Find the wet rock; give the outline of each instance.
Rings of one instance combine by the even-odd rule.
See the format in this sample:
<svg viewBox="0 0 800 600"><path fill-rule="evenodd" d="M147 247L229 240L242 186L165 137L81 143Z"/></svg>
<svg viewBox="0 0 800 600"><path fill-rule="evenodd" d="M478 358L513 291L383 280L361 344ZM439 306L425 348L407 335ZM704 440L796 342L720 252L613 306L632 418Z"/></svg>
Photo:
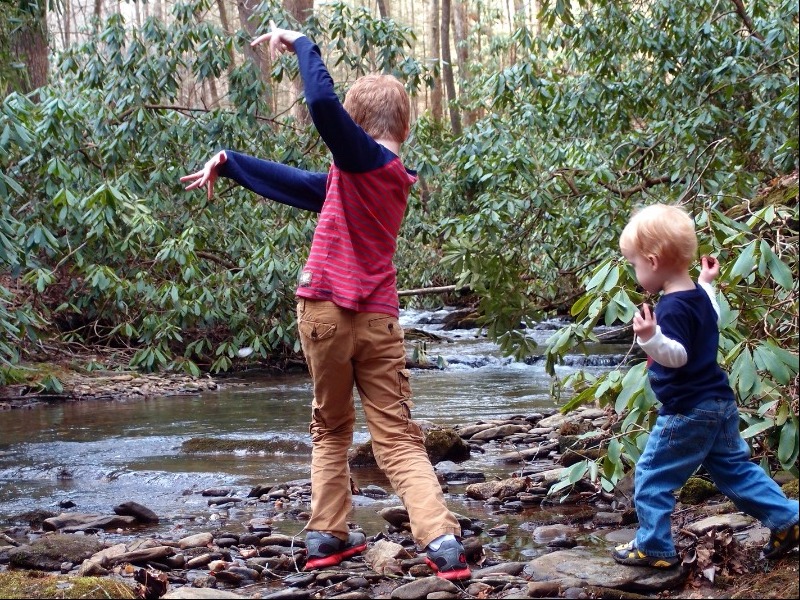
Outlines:
<svg viewBox="0 0 800 600"><path fill-rule="evenodd" d="M266 600L307 600L311 595L309 591L295 588L289 588L266 594L262 597Z"/></svg>
<svg viewBox="0 0 800 600"><path fill-rule="evenodd" d="M134 564L145 564L159 560L165 557L171 556L175 553L175 549L170 546L156 546L154 547L137 549L125 552L108 559L107 563L111 565L121 564L127 562Z"/></svg>
<svg viewBox="0 0 800 600"><path fill-rule="evenodd" d="M374 571L380 574L384 574L388 573L392 575L399 573L400 560L410 558L411 554L400 544L386 540L380 540L374 544L365 552L364 557L365 562Z"/></svg>
<svg viewBox="0 0 800 600"><path fill-rule="evenodd" d="M59 571L63 562L79 564L103 548L103 544L95 536L83 536L64 534L53 534L44 536L28 545L19 546L9 550L9 561L11 566L19 568L48 571Z"/></svg>
<svg viewBox="0 0 800 600"><path fill-rule="evenodd" d="M567 550L560 550L535 558L526 565L522 575L533 581L556 582L561 588L594 586L631 591L655 592L674 588L684 583L687 574L680 568L666 570L627 566L616 563L608 553L597 555L581 547Z"/></svg>
<svg viewBox="0 0 800 600"><path fill-rule="evenodd" d="M508 562L504 562L472 571L472 579L477 579L490 578L500 574L516 576L521 574L527 563L515 561L510 561Z"/></svg>
<svg viewBox="0 0 800 600"><path fill-rule="evenodd" d="M448 592L457 596L461 589L453 583L435 576L418 579L409 583L399 586L392 591L391 596L392 600L415 600L421 598L430 598L432 593L441 592Z"/></svg>
<svg viewBox="0 0 800 600"><path fill-rule="evenodd" d="M456 431L450 428L441 428L428 431L425 440L425 446L432 465L445 460L456 462L462 462L470 458L470 448L462 439Z"/></svg>
<svg viewBox="0 0 800 600"><path fill-rule="evenodd" d="M494 497L501 499L511 496L516 496L517 493L526 489L530 482L529 478L521 478L518 477L501 480L467 485L465 492L468 497L479 500L485 500L489 498Z"/></svg>
<svg viewBox="0 0 800 600"><path fill-rule="evenodd" d="M699 536L703 535L713 529L719 529L726 528L734 531L738 531L746 528L757 522L754 518L743 514L735 513L727 514L712 516L690 524L686 528L693 533Z"/></svg>
<svg viewBox="0 0 800 600"><path fill-rule="evenodd" d="M475 483L485 481L485 473L478 471L465 469L464 467L451 461L443 461L433 466L438 477L448 483L455 483L460 482Z"/></svg>
<svg viewBox="0 0 800 600"><path fill-rule="evenodd" d="M690 477L688 481L680 488L679 497L680 502L689 505L697 505L720 492L713 483L699 477Z"/></svg>
<svg viewBox="0 0 800 600"><path fill-rule="evenodd" d="M185 537L178 541L178 546L182 549L201 547L209 545L213 540L213 535L207 532L192 535Z"/></svg>
<svg viewBox="0 0 800 600"><path fill-rule="evenodd" d="M127 516L131 516L141 523L159 523L159 518L154 511L138 503L132 501L128 501L120 504L113 509L117 515Z"/></svg>
<svg viewBox="0 0 800 600"><path fill-rule="evenodd" d="M425 447L432 464L445 460L460 462L466 460L470 457L470 448L453 428L432 428L427 431L425 438ZM365 467L376 467L377 465L372 447L372 440L368 441L351 448L348 453L348 463L352 468Z"/></svg>
<svg viewBox="0 0 800 600"><path fill-rule="evenodd" d="M558 448L558 441L552 441L550 442L545 442L535 446L520 449L516 451L503 454L500 458L503 462L510 464L530 461L539 458L545 457Z"/></svg>
<svg viewBox="0 0 800 600"><path fill-rule="evenodd" d="M249 596L240 595L233 592L219 589L186 587L181 587L170 590L161 598L167 600L232 600L249 598Z"/></svg>

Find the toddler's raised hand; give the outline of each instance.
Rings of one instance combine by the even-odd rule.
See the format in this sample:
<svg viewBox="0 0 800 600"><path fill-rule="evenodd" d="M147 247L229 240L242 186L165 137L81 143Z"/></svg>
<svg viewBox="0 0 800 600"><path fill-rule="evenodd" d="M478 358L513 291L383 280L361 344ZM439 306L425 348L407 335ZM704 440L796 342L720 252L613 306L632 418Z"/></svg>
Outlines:
<svg viewBox="0 0 800 600"><path fill-rule="evenodd" d="M641 311L635 314L633 320L633 330L634 332L641 342L646 342L655 335L657 325L655 313L651 312L649 305L645 303L642 307Z"/></svg>
<svg viewBox="0 0 800 600"><path fill-rule="evenodd" d="M720 270L720 266L719 262L716 258L705 255L701 257L701 272L697 280L702 283L711 284L718 275Z"/></svg>

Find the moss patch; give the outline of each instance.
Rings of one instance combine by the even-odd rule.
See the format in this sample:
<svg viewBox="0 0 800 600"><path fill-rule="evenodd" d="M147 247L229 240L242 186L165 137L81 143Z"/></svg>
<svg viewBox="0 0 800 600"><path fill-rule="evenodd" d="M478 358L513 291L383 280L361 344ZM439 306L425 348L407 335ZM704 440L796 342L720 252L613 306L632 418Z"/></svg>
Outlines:
<svg viewBox="0 0 800 600"><path fill-rule="evenodd" d="M0 598L17 599L29 598L52 599L109 598L128 599L138 598L136 592L132 587L121 581L111 578L85 577L78 577L63 575L51 575L33 571L12 570L0 573Z"/></svg>
<svg viewBox="0 0 800 600"><path fill-rule="evenodd" d="M310 453L310 445L303 442L282 440L226 439L201 437L203 438L192 438L182 443L181 451L187 453L231 453L245 451L251 453L278 454L282 453L287 454Z"/></svg>
<svg viewBox="0 0 800 600"><path fill-rule="evenodd" d="M719 491L714 484L699 477L691 477L681 489L679 493L679 500L683 503L689 505L696 505L700 504L709 498L719 493Z"/></svg>
<svg viewBox="0 0 800 600"><path fill-rule="evenodd" d="M787 497L794 499L798 499L798 483L800 482L796 479L786 483L781 487Z"/></svg>
<svg viewBox="0 0 800 600"><path fill-rule="evenodd" d="M45 536L28 545L16 547L9 551L10 563L15 566L28 569L56 570L60 568L61 563L66 561L77 564L101 550L104 546L96 537L65 534L55 534Z"/></svg>

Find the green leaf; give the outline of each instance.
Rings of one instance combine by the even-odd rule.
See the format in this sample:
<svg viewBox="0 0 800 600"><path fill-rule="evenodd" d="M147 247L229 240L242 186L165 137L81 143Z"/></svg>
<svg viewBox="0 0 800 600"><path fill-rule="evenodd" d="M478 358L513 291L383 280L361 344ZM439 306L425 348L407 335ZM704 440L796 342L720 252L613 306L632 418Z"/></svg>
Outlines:
<svg viewBox="0 0 800 600"><path fill-rule="evenodd" d="M729 276L732 281L737 281L748 276L755 266L755 257L756 241L754 240L745 247L737 259L732 268Z"/></svg>
<svg viewBox="0 0 800 600"><path fill-rule="evenodd" d="M798 438L798 418L795 416L785 423L781 429L777 454L778 459L783 467L788 469L792 466L796 466L800 445Z"/></svg>
<svg viewBox="0 0 800 600"><path fill-rule="evenodd" d="M741 434L743 438L748 439L766 431L774 427L774 421L771 419L766 419L766 420L757 422L743 430Z"/></svg>

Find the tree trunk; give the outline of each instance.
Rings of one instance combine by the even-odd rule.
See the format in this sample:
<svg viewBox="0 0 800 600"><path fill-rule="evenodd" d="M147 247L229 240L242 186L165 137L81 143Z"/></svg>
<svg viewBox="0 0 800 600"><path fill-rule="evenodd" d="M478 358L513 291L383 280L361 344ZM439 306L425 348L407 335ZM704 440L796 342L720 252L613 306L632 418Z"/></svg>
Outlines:
<svg viewBox="0 0 800 600"><path fill-rule="evenodd" d="M249 59L257 66L262 80L269 91L270 69L268 61L268 49L264 49L260 52L251 47L249 43L246 43L244 48L245 56ZM237 0L237 7L240 23L251 39L256 37L256 21L254 18L254 13L255 3L248 2L248 0Z"/></svg>
<svg viewBox="0 0 800 600"><path fill-rule="evenodd" d="M230 22L227 13L227 9L225 4L225 0L217 0L217 5L220 17L221 25L226 37L230 38L233 34L230 26ZM229 81L236 66L235 55L231 49L228 48L229 64L227 71Z"/></svg>
<svg viewBox="0 0 800 600"><path fill-rule="evenodd" d="M379 16L383 19L389 18L390 14L389 13L389 8L385 0L377 0L377 5Z"/></svg>
<svg viewBox="0 0 800 600"><path fill-rule="evenodd" d="M462 132L460 117L458 111L455 85L450 50L450 32L451 4L450 0L441 0L441 50L443 65L443 76L447 93L448 107L452 131L455 136L459 137Z"/></svg>
<svg viewBox="0 0 800 600"><path fill-rule="evenodd" d="M435 65L437 73L433 79L433 85L430 96L432 118L437 122L441 121L443 117L442 100L442 86L441 73L442 63L440 39L440 11L439 0L431 0L429 7L430 9L430 27L429 31L431 52L431 58Z"/></svg>
<svg viewBox="0 0 800 600"><path fill-rule="evenodd" d="M459 95L465 94L469 79L469 70L468 66L469 58L469 54L467 40L468 33L467 14L467 9L464 0L455 0L453 7L453 14L454 36L455 45L459 78ZM474 121L474 116L467 112L465 119L468 125Z"/></svg>
<svg viewBox="0 0 800 600"><path fill-rule="evenodd" d="M517 28L522 26L526 26L528 21L526 11L525 4L523 0L514 0L514 21L512 24L512 31Z"/></svg>
<svg viewBox="0 0 800 600"><path fill-rule="evenodd" d="M68 48L70 43L72 10L71 9L71 1L66 1L63 6L63 10L61 15L62 23L62 42L64 49Z"/></svg>
<svg viewBox="0 0 800 600"><path fill-rule="evenodd" d="M98 32L101 25L102 17L102 0L94 0L94 5L93 16L95 32Z"/></svg>
<svg viewBox="0 0 800 600"><path fill-rule="evenodd" d="M49 67L47 30L46 19L46 4L30 1L21 5L22 21L11 33L11 51L25 66L25 74L21 82L20 91L25 94L29 93L47 84Z"/></svg>
<svg viewBox="0 0 800 600"><path fill-rule="evenodd" d="M313 14L313 0L284 0L284 8L292 17L297 23L301 24L305 22L307 18ZM294 103L292 109L292 113L298 124L305 125L310 123L310 116L306 107L298 103ZM292 87L295 98L301 97L303 93L303 83L299 77L292 81Z"/></svg>

